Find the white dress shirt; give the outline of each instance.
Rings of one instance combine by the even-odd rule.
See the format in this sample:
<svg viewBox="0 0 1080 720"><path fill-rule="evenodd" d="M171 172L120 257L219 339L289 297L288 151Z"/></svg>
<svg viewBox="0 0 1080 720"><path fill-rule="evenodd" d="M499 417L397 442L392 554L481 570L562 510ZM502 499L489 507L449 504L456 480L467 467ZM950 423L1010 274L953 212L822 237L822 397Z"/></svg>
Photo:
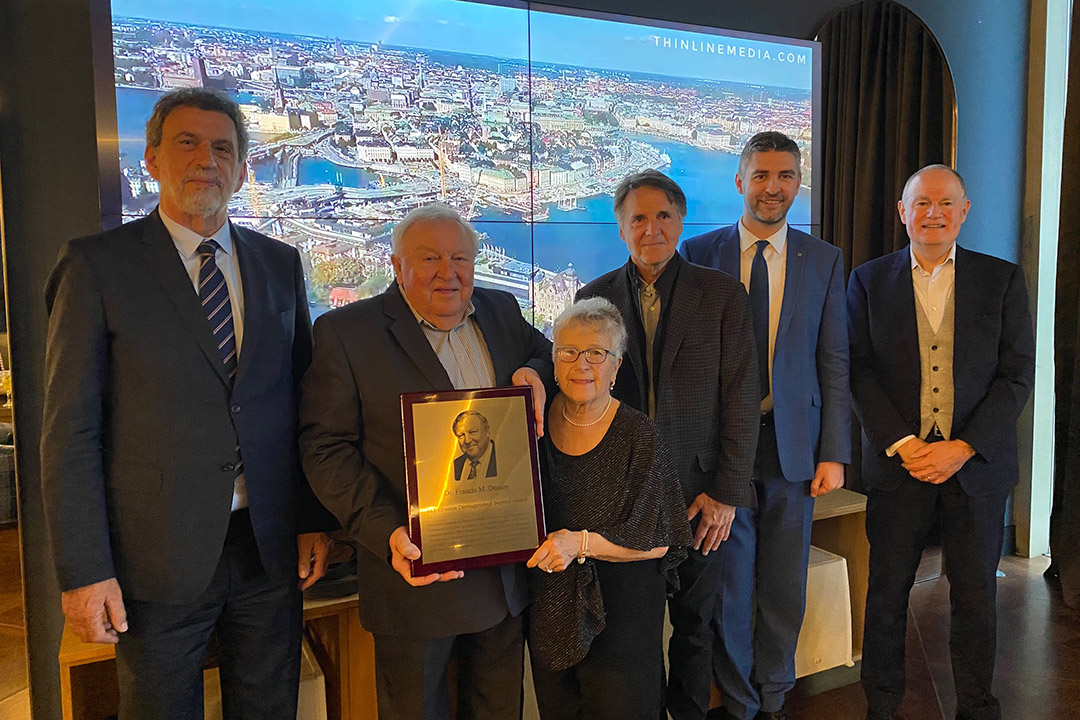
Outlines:
<svg viewBox="0 0 1080 720"><path fill-rule="evenodd" d="M936 333L942 322L946 306L955 286L955 266L956 244L954 243L946 258L937 264L930 273L924 270L919 263L911 246L909 246L913 286L917 305L916 312L921 308L926 314L932 330ZM891 457L908 441L914 439L916 435L907 435L891 445L886 450L886 456Z"/></svg>
<svg viewBox="0 0 1080 720"><path fill-rule="evenodd" d="M215 256L215 262L223 274L228 291L233 314L233 321L237 355L239 359L242 344L244 321L244 304L238 260L233 245L230 224L227 220L211 237L206 238L168 217L159 206L159 214L175 245L197 295L198 291L198 277L201 264L197 249L204 239L214 239L220 247ZM235 478L232 505L232 511L247 507L248 503L244 475L242 473Z"/></svg>
<svg viewBox="0 0 1080 720"><path fill-rule="evenodd" d="M774 405L772 390L772 371L776 337L783 299L786 269L786 243L788 226L785 221L775 233L766 238L758 238L740 220L738 226L740 241L740 280L749 293L752 264L757 251L756 244L759 240L766 240L769 244L763 252L768 272L769 282L769 323L768 334L769 356L768 360L770 393L762 400L761 407L762 412L772 411Z"/></svg>
<svg viewBox="0 0 1080 720"><path fill-rule="evenodd" d="M942 321L946 305L955 285L955 261L956 247L955 242L946 258L933 268L932 272L925 271L919 263L914 253L910 248L912 275L915 296L928 318L932 329L936 334Z"/></svg>

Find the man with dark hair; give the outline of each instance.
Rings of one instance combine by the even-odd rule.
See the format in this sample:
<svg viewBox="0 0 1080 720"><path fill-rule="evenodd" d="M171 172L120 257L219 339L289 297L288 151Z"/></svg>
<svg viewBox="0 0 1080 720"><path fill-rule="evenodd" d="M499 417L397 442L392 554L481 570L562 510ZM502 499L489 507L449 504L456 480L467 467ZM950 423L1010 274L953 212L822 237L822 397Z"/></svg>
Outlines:
<svg viewBox="0 0 1080 720"><path fill-rule="evenodd" d="M668 606L674 631L669 647L668 713L676 720L705 717L709 704L717 607L716 598L721 586L721 559L716 551L727 538L737 507L751 504L753 496L750 481L757 435L759 395L751 320L745 291L735 279L723 273L682 261L676 250L686 212L685 194L673 180L651 169L625 177L615 192L615 216L631 257L625 265L594 280L580 291L577 298L604 297L618 308L628 331L627 351L611 395L656 419L672 449L695 535L693 548L679 569L680 587Z"/></svg>
<svg viewBox="0 0 1080 720"><path fill-rule="evenodd" d="M866 525L870 546L869 575L861 682L868 701L867 720L889 720L900 704L905 690L905 650L908 598L930 530L940 525L951 603L950 652L957 699L956 717L962 720L1000 720L1001 708L992 690L996 644L996 571L1002 548L1006 500L1019 478L1016 423L1033 386L1035 352L1023 271L1012 263L960 247L956 242L971 205L962 180L954 169L936 164L919 170L908 180L897 208L911 240L909 247L866 263L852 271L847 292L853 404L862 428L862 467L867 492Z"/></svg>
<svg viewBox="0 0 1080 720"><path fill-rule="evenodd" d="M462 454L454 459L454 480L475 480L479 478L494 477L498 475L495 442L491 439L489 422L483 414L475 411L464 411L457 416L452 424L454 434L458 441Z"/></svg>
<svg viewBox="0 0 1080 720"><path fill-rule="evenodd" d="M725 271L742 282L750 294L760 387L760 428L753 480L757 506L737 509L729 540L722 545L724 582L720 600L719 626L722 640L713 665L728 718L782 718L784 698L795 682L794 654L803 617L814 498L843 485L844 463L850 462L850 408L842 258L839 249L787 225L786 216L800 188L800 152L796 143L779 132L762 132L749 139L741 155L734 185L744 198L744 211L739 223L687 240L680 249L687 260Z"/></svg>
<svg viewBox="0 0 1080 720"><path fill-rule="evenodd" d="M299 381L311 358L311 333L301 261L294 248L228 222L227 205L244 180L247 138L239 108L228 99L198 88L163 94L147 127L146 166L161 188L159 207L145 218L65 245L45 290L49 315L44 422L41 446L44 501L68 627L83 641L116 644L121 720L201 717L203 662L211 633L217 636L225 717L295 718L298 690L302 589L325 573L332 519L313 497L299 468L296 407Z"/></svg>

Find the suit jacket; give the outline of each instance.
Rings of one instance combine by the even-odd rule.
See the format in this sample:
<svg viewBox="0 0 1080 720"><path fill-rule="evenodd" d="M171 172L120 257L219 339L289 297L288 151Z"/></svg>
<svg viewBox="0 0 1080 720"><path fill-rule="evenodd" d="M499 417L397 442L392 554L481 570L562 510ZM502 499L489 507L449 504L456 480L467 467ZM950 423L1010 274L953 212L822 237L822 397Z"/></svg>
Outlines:
<svg viewBox="0 0 1080 720"><path fill-rule="evenodd" d="M839 249L790 226L787 233L784 292L774 346L771 383L780 462L784 477L791 481L806 481L814 476L817 462L828 461L846 463L851 461L851 420L848 366L848 344L844 301L843 262ZM737 224L685 240L680 249L684 257L692 262L724 271L740 280L740 229Z"/></svg>
<svg viewBox="0 0 1080 720"><path fill-rule="evenodd" d="M491 450L490 457L485 475L485 477L496 477L498 473L497 466L497 458L495 442L491 440ZM459 481L463 479L466 457L465 455L459 455L453 460L454 474L455 479Z"/></svg>
<svg viewBox="0 0 1080 720"><path fill-rule="evenodd" d="M209 324L170 235L156 211L144 218L97 235L67 242L45 289L49 326L46 356L46 392L41 446L43 490L48 526L62 590L80 587L115 576L127 598L180 604L193 600L208 586L219 560L229 522L236 463L243 459L252 526L265 570L282 579L296 578L296 534L332 523L307 488L298 460L296 401L298 382L310 359L312 337L300 255L291 247L241 227L231 227L245 301L244 337L234 382L231 388Z"/></svg>
<svg viewBox="0 0 1080 720"><path fill-rule="evenodd" d="M316 493L358 544L359 606L362 623L371 633L418 638L434 638L481 631L522 610L527 599L522 565L468 571L462 579L414 589L390 566L388 539L396 527L408 525L400 394L405 392L453 390L453 385L396 284L383 294L329 312L316 320L314 361L304 379L301 408L301 445L304 466ZM487 345L498 385L510 385L513 371L528 364L548 379L553 373L550 342L523 319L515 298L504 292L476 288L472 298L476 320Z"/></svg>
<svg viewBox="0 0 1080 720"><path fill-rule="evenodd" d="M951 437L968 442L977 453L960 470L957 477L966 494L978 496L1006 493L1018 482L1016 422L1033 386L1035 353L1026 287L1020 267L1006 261L958 247L955 255L954 416ZM908 247L859 266L852 272L847 293L853 401L862 429L864 483L870 488L893 490L910 475L902 468L899 454L889 459L884 450L905 436L920 434L921 397L921 367L910 251Z"/></svg>
<svg viewBox="0 0 1080 720"><path fill-rule="evenodd" d="M657 362L656 420L676 460L679 477L687 504L702 492L723 503L749 507L753 501L751 482L759 426L760 406L755 352L748 298L741 284L727 274L682 261L668 308L660 308L665 317L663 351ZM615 398L647 413L648 373L644 363L642 321L626 265L593 280L578 292L578 299L599 296L611 301L619 310L628 329L628 346L612 392Z"/></svg>

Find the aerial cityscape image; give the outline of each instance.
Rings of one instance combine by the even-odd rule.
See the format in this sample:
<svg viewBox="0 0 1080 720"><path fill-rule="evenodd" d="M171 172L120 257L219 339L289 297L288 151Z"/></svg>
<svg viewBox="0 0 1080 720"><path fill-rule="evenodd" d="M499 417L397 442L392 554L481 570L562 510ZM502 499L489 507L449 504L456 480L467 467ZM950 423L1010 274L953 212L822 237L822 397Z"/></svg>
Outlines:
<svg viewBox="0 0 1080 720"><path fill-rule="evenodd" d="M129 220L155 208L158 188L143 164L144 125L158 96L172 88L200 86L225 92L242 106L252 138L246 183L230 204L230 218L296 246L305 264L312 315L376 294L391 282L390 231L410 209L436 200L455 207L483 236L476 267L476 285L507 290L517 298L526 318L545 331L583 283L627 261L612 211L612 193L627 173L654 167L678 181L689 198L684 237L737 221L743 206L734 184L739 149L752 134L771 128L794 137L804 152L802 189L788 218L794 224L811 224L816 44L701 28L511 4L490 4L468 0L314 0L304 5L277 0L253 4L239 0L112 0L113 53L123 215Z"/></svg>

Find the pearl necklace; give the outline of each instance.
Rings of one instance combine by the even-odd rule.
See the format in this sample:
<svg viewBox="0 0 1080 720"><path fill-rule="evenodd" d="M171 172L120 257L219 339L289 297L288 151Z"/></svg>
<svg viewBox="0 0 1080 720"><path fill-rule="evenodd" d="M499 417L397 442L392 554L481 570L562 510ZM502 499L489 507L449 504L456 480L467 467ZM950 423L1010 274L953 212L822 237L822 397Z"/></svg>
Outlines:
<svg viewBox="0 0 1080 720"><path fill-rule="evenodd" d="M565 407L565 400L562 406L561 411L563 418L572 425L580 428L589 427L595 425L603 419L611 405L612 399L611 395L609 394L604 410L601 415L591 422L583 423L579 423L574 421L567 415Z"/></svg>

